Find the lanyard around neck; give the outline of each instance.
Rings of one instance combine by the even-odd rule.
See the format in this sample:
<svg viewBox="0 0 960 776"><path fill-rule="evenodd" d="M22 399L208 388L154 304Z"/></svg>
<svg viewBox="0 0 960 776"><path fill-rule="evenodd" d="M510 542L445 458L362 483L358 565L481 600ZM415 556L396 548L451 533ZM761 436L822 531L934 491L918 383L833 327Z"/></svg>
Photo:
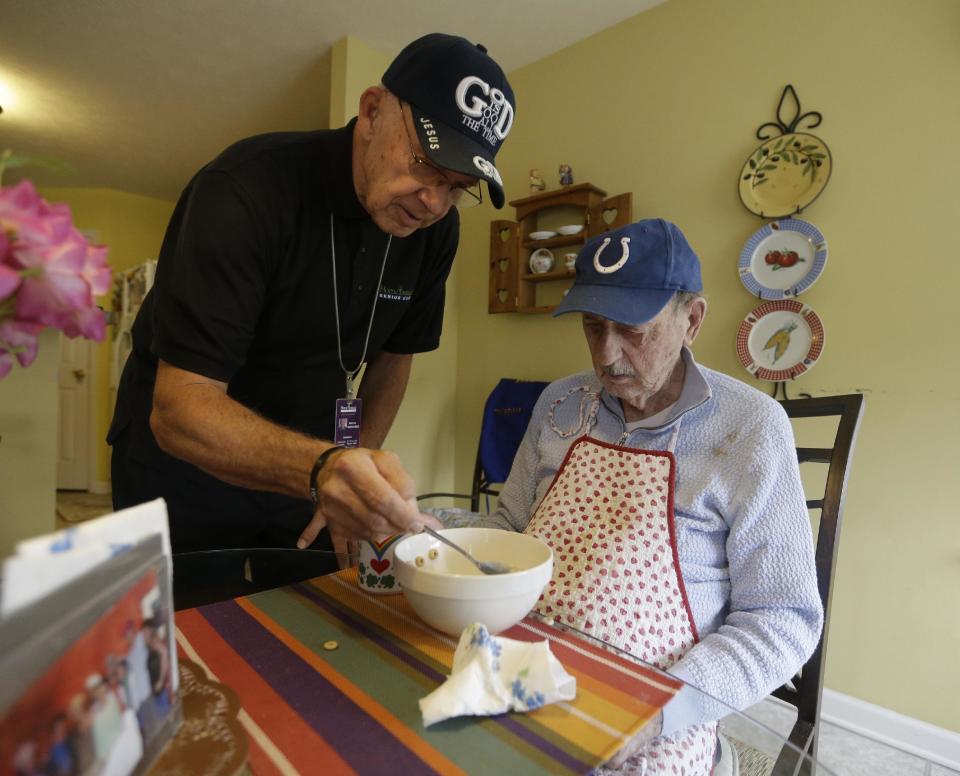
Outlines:
<svg viewBox="0 0 960 776"><path fill-rule="evenodd" d="M366 356L381 284L389 251L392 241L392 234L388 238L387 245L385 251L377 285L375 290L372 308L362 352L358 363L354 369L349 370L345 367L342 354L342 347L339 314L336 267L334 227L334 217L331 211L330 219L331 253L333 284L333 299L334 303L339 364L346 377L346 399L354 399L356 394L353 382L354 378L364 363Z"/></svg>

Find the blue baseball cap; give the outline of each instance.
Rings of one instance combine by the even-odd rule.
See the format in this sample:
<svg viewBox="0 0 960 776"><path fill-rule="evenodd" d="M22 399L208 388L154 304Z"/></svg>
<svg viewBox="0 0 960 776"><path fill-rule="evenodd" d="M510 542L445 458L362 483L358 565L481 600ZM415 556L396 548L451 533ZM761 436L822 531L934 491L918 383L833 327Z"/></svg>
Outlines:
<svg viewBox="0 0 960 776"><path fill-rule="evenodd" d="M382 85L410 105L420 143L430 160L441 167L486 181L493 204L499 209L504 205L503 180L493 161L496 154L513 125L516 104L513 92L502 69L488 54L485 47L458 36L431 33L412 42L396 57L382 77Z"/></svg>
<svg viewBox="0 0 960 776"><path fill-rule="evenodd" d="M645 219L591 239L582 248L576 260L574 283L552 315L556 316L573 312L590 313L628 326L638 326L654 318L678 291L701 292L702 288L699 259L678 227L662 219Z"/></svg>

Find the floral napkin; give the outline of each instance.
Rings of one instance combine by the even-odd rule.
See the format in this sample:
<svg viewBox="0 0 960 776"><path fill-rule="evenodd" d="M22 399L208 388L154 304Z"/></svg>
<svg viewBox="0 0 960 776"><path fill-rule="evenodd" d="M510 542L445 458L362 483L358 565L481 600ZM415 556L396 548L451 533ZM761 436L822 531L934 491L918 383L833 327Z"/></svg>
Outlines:
<svg viewBox="0 0 960 776"><path fill-rule="evenodd" d="M452 672L446 681L432 693L419 701L425 727L448 718L467 715L492 715L512 711L530 711L551 702L574 699L576 692L576 679L567 673L551 651L547 641L527 642L492 636L483 624L475 623L464 629L454 655Z"/></svg>

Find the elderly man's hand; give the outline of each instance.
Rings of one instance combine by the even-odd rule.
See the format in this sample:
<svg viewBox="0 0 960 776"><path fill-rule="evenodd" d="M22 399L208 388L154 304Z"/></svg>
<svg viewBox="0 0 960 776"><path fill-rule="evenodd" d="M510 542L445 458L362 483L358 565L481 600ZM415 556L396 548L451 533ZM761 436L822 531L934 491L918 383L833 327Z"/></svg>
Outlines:
<svg viewBox="0 0 960 776"><path fill-rule="evenodd" d="M662 710L629 741L629 742L604 764L605 768L617 769L623 766L629 758L637 754L654 738L661 733L663 721Z"/></svg>
<svg viewBox="0 0 960 776"><path fill-rule="evenodd" d="M377 539L391 534L415 531L425 522L436 528L442 527L436 519L421 513L416 504L413 480L404 469L397 455L388 451L363 448L354 448L336 452L330 457L317 478L319 505L312 519L296 543L299 548L307 547L314 541L322 528L327 526L333 536L345 539Z"/></svg>

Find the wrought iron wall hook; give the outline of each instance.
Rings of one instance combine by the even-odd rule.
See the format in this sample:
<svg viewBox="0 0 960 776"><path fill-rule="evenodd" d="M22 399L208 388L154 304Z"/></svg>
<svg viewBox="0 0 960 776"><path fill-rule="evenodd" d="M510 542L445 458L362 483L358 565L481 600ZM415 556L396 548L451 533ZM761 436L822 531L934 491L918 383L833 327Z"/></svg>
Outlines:
<svg viewBox="0 0 960 776"><path fill-rule="evenodd" d="M787 393L786 381L775 381L772 396L774 399L778 399L778 395L782 389L783 400L789 400L789 397ZM797 395L798 398L813 398L811 394L802 392Z"/></svg>
<svg viewBox="0 0 960 776"><path fill-rule="evenodd" d="M776 122L767 122L759 126L756 132L757 138L761 140L771 139L780 134L788 134L794 132L802 121L808 120L812 121L805 129L812 129L818 126L822 121L822 114L817 111L809 111L803 114L798 96L791 84L787 84L783 90L778 105L776 113ZM795 107L793 117L789 122L785 121L781 113L788 94L791 95ZM768 128L778 131L774 134L765 134L764 131Z"/></svg>

